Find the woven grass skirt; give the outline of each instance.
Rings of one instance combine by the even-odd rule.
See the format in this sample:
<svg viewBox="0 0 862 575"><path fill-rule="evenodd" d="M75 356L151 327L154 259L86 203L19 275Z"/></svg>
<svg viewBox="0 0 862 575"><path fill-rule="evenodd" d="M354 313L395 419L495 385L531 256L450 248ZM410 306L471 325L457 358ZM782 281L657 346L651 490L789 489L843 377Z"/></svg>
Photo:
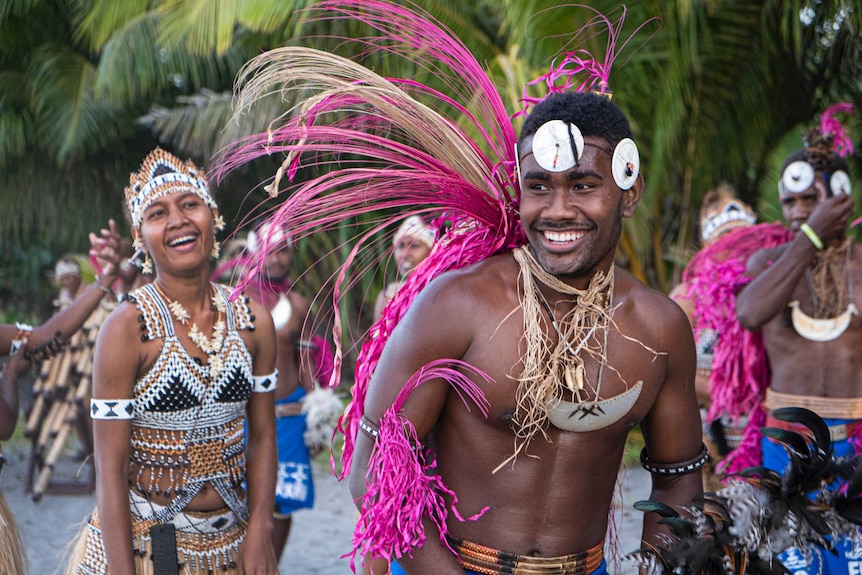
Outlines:
<svg viewBox="0 0 862 575"><path fill-rule="evenodd" d="M20 575L26 572L26 556L15 519L2 493L0 493L0 575Z"/></svg>
<svg viewBox="0 0 862 575"><path fill-rule="evenodd" d="M247 524L227 508L206 512L187 511L179 514L171 520L176 529L177 561L181 575L193 575L215 573L231 575L237 573L236 567L239 549L246 533ZM89 520L82 528L77 538L65 575L109 575L97 508ZM151 516L151 508L148 502L133 492L130 498L132 518L132 535L136 575L155 575L152 554L152 544L149 533L156 521L142 518L141 514L145 509Z"/></svg>

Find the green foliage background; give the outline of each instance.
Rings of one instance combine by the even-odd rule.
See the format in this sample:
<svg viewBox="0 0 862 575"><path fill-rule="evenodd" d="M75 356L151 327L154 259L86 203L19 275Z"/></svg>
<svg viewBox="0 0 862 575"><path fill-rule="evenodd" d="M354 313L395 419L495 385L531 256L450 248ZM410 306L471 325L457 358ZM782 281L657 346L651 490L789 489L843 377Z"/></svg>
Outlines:
<svg viewBox="0 0 862 575"><path fill-rule="evenodd" d="M341 50L335 37L367 34L359 24L342 22L325 27L303 21L307 0L0 0L0 320L41 321L52 286L46 276L56 258L68 251L86 252L88 232L103 227L110 217L122 222L122 190L146 153L158 144L207 168L214 153L240 136L261 130L287 106L276 100L257 107L239 123L230 123L232 82L242 64L263 50L291 43ZM774 191L778 166L785 154L801 145L800 135L827 106L843 100L862 105L862 76L859 69L861 0L818 1L648 0L629 2L620 43L642 22L655 16L621 53L610 76L615 100L632 118L648 189L635 218L627 221L618 260L655 288L666 291L677 281L684 262L696 247L697 213L702 195L723 180L733 183L742 199L756 205L762 222L780 219ZM584 47L596 55L604 54L604 36L572 38L593 13L555 0L422 0L417 3L455 31L492 73L513 112L525 83L545 72L560 48ZM300 245L296 265L304 274L297 286L326 310L328 294L319 290L350 248L350 234L371 222L358 221L329 237L317 237ZM216 192L231 232L247 224L249 215L272 207L259 185L275 171L275 160L259 163L229 177ZM373 299L394 266L356 275L350 299L341 311L351 341L369 324ZM411 74L402 64L378 55L366 63L385 74ZM619 3L598 0L589 5L616 20L623 10ZM848 130L857 143L861 133L859 116L849 118ZM369 264L386 255L382 250L362 258ZM851 175L859 174L854 156Z"/></svg>

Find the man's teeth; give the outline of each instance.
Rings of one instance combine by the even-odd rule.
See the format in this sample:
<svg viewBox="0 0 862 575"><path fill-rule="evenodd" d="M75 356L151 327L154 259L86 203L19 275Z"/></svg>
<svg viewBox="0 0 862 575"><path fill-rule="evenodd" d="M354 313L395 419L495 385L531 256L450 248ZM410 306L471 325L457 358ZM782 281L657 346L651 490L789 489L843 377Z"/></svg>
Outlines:
<svg viewBox="0 0 862 575"><path fill-rule="evenodd" d="M553 231L544 231L545 238L549 241L562 243L575 241L581 238L585 235L585 232L581 231L576 232L572 231L557 232Z"/></svg>
<svg viewBox="0 0 862 575"><path fill-rule="evenodd" d="M187 235L175 239L171 241L169 245L173 247L195 240L193 235Z"/></svg>

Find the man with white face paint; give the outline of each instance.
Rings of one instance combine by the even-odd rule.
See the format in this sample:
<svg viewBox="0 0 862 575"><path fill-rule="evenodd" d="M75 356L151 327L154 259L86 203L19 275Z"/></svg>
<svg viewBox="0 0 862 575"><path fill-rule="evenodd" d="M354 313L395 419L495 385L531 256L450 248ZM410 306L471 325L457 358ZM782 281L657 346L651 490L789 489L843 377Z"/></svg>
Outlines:
<svg viewBox="0 0 862 575"><path fill-rule="evenodd" d="M351 490L367 518L374 504L389 505L389 498L362 501L378 472L386 478L398 473L390 461L400 446L386 423L393 409L415 429L413 439L433 448L436 459L435 479L457 496L457 508L468 520L424 518L424 540L392 565L393 573L605 573L604 551L609 511L628 432L640 424L646 442L641 462L652 474L652 497L674 507L686 504L701 491L700 467L707 461L694 390L695 349L687 318L677 305L613 263L624 217L631 217L644 189L637 152L626 117L606 96L589 93L553 94L533 109L520 135L517 152L521 196L520 219L528 243L436 278L418 295L390 337L374 373L364 407L350 481ZM442 377L431 377L413 390L398 410L402 389L423 367L441 361L464 362L457 370L487 399L486 412L464 402ZM656 544L657 517L648 513L644 519L644 538ZM405 493L394 496L401 510L427 494Z"/></svg>
<svg viewBox="0 0 862 575"><path fill-rule="evenodd" d="M771 371L771 376L763 404L767 426L799 431L799 427L771 417L772 411L784 407L806 407L821 416L830 428L833 449L838 456L853 454L852 443L862 435L862 325L856 303L862 300L862 247L847 236L848 222L853 206L846 162L833 149L833 134L812 130L805 134L807 148L789 155L783 165L778 188L786 224L796 234L790 242L777 247L757 252L748 260L747 274L754 279L736 296L737 315L742 326L751 331L760 331ZM861 557L854 556L849 540L837 543L839 556L813 548L806 552L793 547L779 555L782 561L793 573L839 573L858 572ZM783 473L789 460L784 447L764 437L761 442L764 466Z"/></svg>

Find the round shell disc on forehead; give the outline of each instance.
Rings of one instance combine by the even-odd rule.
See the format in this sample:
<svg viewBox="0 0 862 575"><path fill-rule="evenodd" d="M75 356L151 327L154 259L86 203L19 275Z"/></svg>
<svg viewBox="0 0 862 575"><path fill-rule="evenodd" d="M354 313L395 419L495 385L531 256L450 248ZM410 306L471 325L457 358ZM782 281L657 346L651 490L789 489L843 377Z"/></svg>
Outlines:
<svg viewBox="0 0 862 575"><path fill-rule="evenodd" d="M842 170L838 170L831 174L829 182L831 190L834 196L843 195L849 195L851 191L851 183L848 174Z"/></svg>
<svg viewBox="0 0 862 575"><path fill-rule="evenodd" d="M807 162L801 160L793 162L787 166L783 173L781 182L783 187L778 188L781 194L792 193L801 193L811 187L815 179L815 172L813 166Z"/></svg>
<svg viewBox="0 0 862 575"><path fill-rule="evenodd" d="M618 142L613 153L612 164L613 177L618 187L623 190L627 190L631 188L637 179L639 172L639 154L638 149L634 141L629 138L624 138Z"/></svg>
<svg viewBox="0 0 862 575"><path fill-rule="evenodd" d="M573 124L568 124L560 120L553 120L544 124L536 131L532 141L532 152L537 163L544 169L551 172L560 172L568 170L577 165L577 161L583 153L584 145L584 139L578 127Z"/></svg>

